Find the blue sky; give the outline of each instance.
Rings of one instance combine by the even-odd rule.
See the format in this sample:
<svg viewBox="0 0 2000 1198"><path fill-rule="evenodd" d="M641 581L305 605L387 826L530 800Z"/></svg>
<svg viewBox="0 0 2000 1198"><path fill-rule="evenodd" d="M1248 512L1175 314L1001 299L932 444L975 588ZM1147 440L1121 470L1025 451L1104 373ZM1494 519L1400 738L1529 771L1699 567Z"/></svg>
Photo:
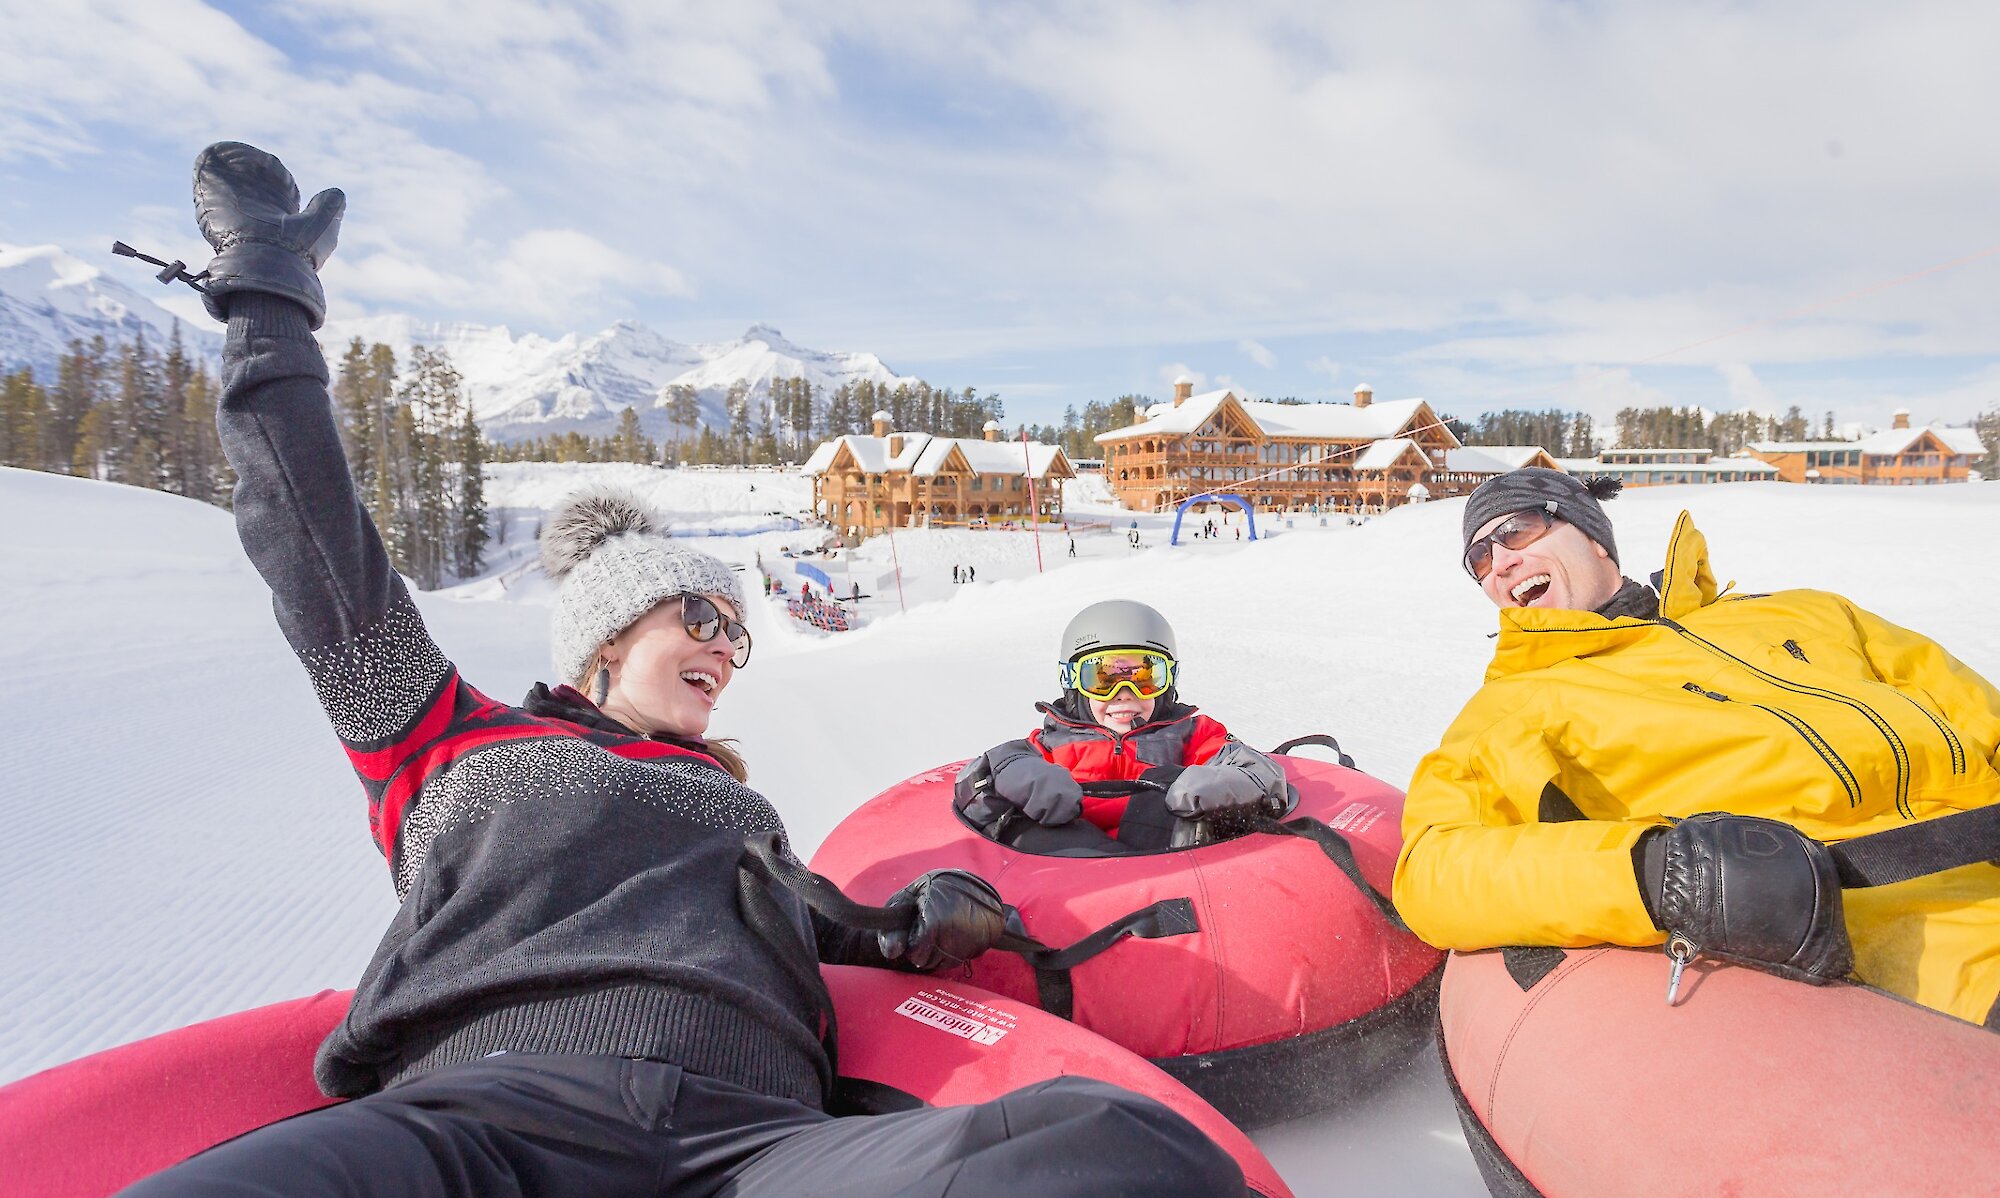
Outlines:
<svg viewBox="0 0 2000 1198"><path fill-rule="evenodd" d="M783 3L293 0L285 5L0 1L0 240L92 252L115 236L194 258L185 170L206 141L240 137L282 154L308 191L337 184L351 195L341 250L326 273L337 316L395 312L561 334L637 318L683 341L729 337L762 320L806 346L874 350L899 371L1000 393L1014 418L1038 419L1129 391L1165 396L1176 373L1269 396L1340 398L1365 381L1383 398L1422 394L1461 416L1506 406L1580 407L1604 417L1630 403L1786 408L1881 424L1894 407L1953 422L2000 403L2000 253L1689 350L1682 347L1999 246L2000 9L1970 4L1209 4Z"/></svg>

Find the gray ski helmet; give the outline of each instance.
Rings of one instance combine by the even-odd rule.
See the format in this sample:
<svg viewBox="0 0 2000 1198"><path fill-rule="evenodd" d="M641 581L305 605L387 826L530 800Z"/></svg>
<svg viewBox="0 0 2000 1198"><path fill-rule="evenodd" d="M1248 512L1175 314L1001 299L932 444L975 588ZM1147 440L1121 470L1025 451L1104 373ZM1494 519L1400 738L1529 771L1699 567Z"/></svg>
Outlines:
<svg viewBox="0 0 2000 1198"><path fill-rule="evenodd" d="M1174 633L1166 619L1154 608L1133 600L1109 600L1090 605L1074 616L1062 634L1059 660L1066 665L1085 653L1108 648L1136 648L1156 650L1177 659Z"/></svg>

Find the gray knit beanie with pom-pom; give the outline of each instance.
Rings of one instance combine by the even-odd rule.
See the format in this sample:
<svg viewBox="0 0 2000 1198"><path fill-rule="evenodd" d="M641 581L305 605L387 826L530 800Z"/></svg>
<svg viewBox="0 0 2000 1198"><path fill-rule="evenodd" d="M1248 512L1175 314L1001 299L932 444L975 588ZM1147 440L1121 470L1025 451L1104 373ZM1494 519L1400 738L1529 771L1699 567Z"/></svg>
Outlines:
<svg viewBox="0 0 2000 1198"><path fill-rule="evenodd" d="M538 542L543 570L560 585L551 627L552 659L557 679L580 688L599 647L665 599L682 594L712 595L727 599L741 617L746 611L742 589L731 567L713 556L675 543L667 534L667 523L632 490L616 487L600 487L573 494L557 506L546 521Z"/></svg>
<svg viewBox="0 0 2000 1198"><path fill-rule="evenodd" d="M1606 475L1581 478L1566 472L1540 467L1525 467L1495 476L1480 485L1468 499L1462 518L1462 547L1469 547L1477 531L1493 518L1539 507L1575 527L1604 549L1615 564L1619 557L1610 520L1600 503L1618 495L1623 483Z"/></svg>

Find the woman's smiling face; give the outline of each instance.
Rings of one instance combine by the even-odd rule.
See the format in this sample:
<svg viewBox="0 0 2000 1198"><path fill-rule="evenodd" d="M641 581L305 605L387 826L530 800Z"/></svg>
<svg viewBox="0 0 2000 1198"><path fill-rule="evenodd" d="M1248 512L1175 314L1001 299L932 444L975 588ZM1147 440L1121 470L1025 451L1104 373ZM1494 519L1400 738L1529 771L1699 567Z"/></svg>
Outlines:
<svg viewBox="0 0 2000 1198"><path fill-rule="evenodd" d="M604 645L600 658L611 673L611 685L602 709L642 733L660 732L697 739L706 733L717 698L731 680L736 668L730 660L736 648L722 632L707 641L696 640L685 626L680 596L662 601ZM741 618L728 601L716 596L705 597L729 621Z"/></svg>

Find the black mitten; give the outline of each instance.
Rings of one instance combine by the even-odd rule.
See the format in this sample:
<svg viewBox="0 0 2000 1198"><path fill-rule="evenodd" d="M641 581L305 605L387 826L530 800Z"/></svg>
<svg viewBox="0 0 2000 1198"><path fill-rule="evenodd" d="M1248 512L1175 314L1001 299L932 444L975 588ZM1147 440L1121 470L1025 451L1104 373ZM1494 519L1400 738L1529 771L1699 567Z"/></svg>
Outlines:
<svg viewBox="0 0 2000 1198"><path fill-rule="evenodd" d="M1820 983L1844 977L1853 968L1853 954L1845 924L1837 869L1827 847L1778 820L1707 812L1647 834L1636 855L1641 889L1657 927L1670 934L1670 953L1678 939L1686 956L1707 955L1748 964L1794 979Z"/></svg>
<svg viewBox="0 0 2000 1198"><path fill-rule="evenodd" d="M916 914L908 930L877 933L882 954L892 960L901 959L916 970L929 970L943 965L962 963L988 951L1007 929L1008 910L997 890L976 875L957 870L936 870L922 875L887 901L888 908L915 906Z"/></svg>
<svg viewBox="0 0 2000 1198"><path fill-rule="evenodd" d="M276 156L242 143L224 142L208 146L195 161L193 189L199 229L217 254L206 270L204 303L211 317L228 320L228 296L240 292L262 292L298 302L307 310L314 331L324 323L326 300L316 273L334 250L346 200L339 189L322 190L301 212L299 190L290 173Z"/></svg>

